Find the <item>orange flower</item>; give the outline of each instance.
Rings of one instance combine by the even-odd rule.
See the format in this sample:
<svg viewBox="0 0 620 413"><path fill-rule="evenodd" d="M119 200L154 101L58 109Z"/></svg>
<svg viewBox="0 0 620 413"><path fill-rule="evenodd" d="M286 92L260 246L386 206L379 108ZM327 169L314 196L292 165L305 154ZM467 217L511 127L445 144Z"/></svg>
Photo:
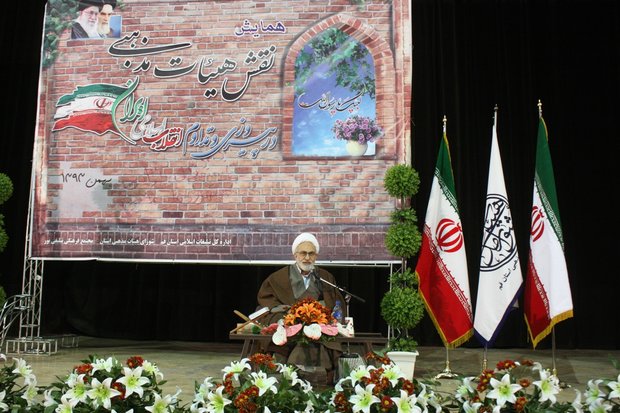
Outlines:
<svg viewBox="0 0 620 413"><path fill-rule="evenodd" d="M316 323L321 324L328 324L333 322L333 318L329 309L322 305L317 301L311 298L307 298L301 300L293 305L289 310L289 311L284 317L284 321L285 325L304 324L312 324Z"/></svg>

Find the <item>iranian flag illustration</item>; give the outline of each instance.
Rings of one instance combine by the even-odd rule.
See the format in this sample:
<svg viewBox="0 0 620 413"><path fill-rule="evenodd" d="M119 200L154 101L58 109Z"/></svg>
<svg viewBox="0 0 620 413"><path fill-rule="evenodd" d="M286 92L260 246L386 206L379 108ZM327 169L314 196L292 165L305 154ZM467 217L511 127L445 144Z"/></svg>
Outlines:
<svg viewBox="0 0 620 413"><path fill-rule="evenodd" d="M72 127L84 131L92 132L96 134L101 135L109 131L118 134L120 134L114 123L113 114L114 102L125 93L129 89L124 87L108 84L92 84L85 86L78 86L72 93L61 96L56 105L57 109L54 118L55 122L52 131L57 131Z"/></svg>

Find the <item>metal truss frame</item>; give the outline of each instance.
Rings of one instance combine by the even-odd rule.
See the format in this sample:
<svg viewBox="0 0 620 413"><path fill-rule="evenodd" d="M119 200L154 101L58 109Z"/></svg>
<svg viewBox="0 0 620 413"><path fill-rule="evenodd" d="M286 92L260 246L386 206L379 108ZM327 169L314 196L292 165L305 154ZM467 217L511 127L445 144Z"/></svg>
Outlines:
<svg viewBox="0 0 620 413"><path fill-rule="evenodd" d="M29 296L27 306L20 312L19 334L16 339L5 340L7 354L14 353L44 354L51 355L57 351L58 345L56 338L44 338L40 336L41 318L41 308L43 289L44 260L31 259L31 252L33 216L35 176L35 169L33 166L31 176L24 253L24 264L22 282L22 296Z"/></svg>

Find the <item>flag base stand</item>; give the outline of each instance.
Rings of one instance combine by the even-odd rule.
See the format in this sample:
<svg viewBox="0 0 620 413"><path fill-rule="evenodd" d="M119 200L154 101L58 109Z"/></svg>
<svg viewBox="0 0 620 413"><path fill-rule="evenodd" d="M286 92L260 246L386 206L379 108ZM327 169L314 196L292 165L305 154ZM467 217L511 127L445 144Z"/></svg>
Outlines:
<svg viewBox="0 0 620 413"><path fill-rule="evenodd" d="M558 375L557 377L557 372L555 368L553 368L552 375L556 377L558 380L558 384L561 390L562 389L570 388L571 386L567 383L559 379Z"/></svg>
<svg viewBox="0 0 620 413"><path fill-rule="evenodd" d="M563 381L559 381L559 387L562 389L570 388L571 386L567 383Z"/></svg>
<svg viewBox="0 0 620 413"><path fill-rule="evenodd" d="M449 366L449 362L446 362L446 366L444 370L436 375L435 377L434 375L434 379L452 379L458 377L458 374L455 373L450 370Z"/></svg>
<svg viewBox="0 0 620 413"><path fill-rule="evenodd" d="M560 380L557 374L556 361L555 351L556 347L555 342L555 329L556 328L552 327L552 375L555 376L558 380L559 388L563 389L571 387L565 382Z"/></svg>
<svg viewBox="0 0 620 413"><path fill-rule="evenodd" d="M451 371L450 367L449 354L449 350L447 346L446 348L446 361L444 370L435 376L434 379L451 379L455 378L459 375Z"/></svg>

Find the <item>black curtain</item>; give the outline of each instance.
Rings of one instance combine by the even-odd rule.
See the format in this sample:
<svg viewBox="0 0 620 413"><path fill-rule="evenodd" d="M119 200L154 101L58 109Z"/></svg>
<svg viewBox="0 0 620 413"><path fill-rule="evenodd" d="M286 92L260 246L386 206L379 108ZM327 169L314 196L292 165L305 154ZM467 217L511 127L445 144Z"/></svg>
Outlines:
<svg viewBox="0 0 620 413"><path fill-rule="evenodd" d="M620 95L620 7L615 0L413 0L413 163L422 178L421 189L413 201L421 222L424 218L445 114L457 194L466 242L471 292L475 304L494 106L498 105L498 135L507 190L515 225L522 270L526 272L539 98L548 127L574 305L574 317L556 326L557 348L620 348L617 327L620 321L615 301L620 287L615 262L618 227L615 197L618 103ZM231 311L251 312L255 305L255 295L261 281L276 267L235 265L197 265L51 261L44 264L42 334L73 333L104 337L173 340L224 341L238 319ZM38 65L42 31L43 3L39 1L10 2L0 17L4 81L2 117L5 132L0 153L0 169L15 181L15 196L1 207L11 239L7 250L0 255L0 282L10 295L21 292L24 250L24 239L37 104ZM387 270L375 268L332 268L340 284L366 299L366 303L350 302L358 331L386 331L377 306L387 286ZM530 347L521 309L511 313L497 340L496 347ZM428 316L414 332L422 345L440 345L440 340ZM473 339L464 346L479 346ZM550 347L548 338L539 347Z"/></svg>
<svg viewBox="0 0 620 413"><path fill-rule="evenodd" d="M422 176L422 188L416 199L418 215L424 217L441 133L442 117L446 115L453 170L466 243L472 297L476 297L494 105L498 105L498 137L508 195L516 232L522 271L525 276L529 246L529 226L532 197L539 98L548 129L565 242L565 249L574 305L574 317L556 326L556 346L571 348L617 348L620 344L616 327L620 321L613 304L618 294L619 283L614 270L615 247L613 240L618 229L616 203L612 201L616 171L616 123L619 115L620 77L620 6L614 0L507 0L503 1L413 0L414 65L413 78L413 161ZM496 346L530 346L521 309L512 313L498 336ZM549 338L539 346L550 346Z"/></svg>

